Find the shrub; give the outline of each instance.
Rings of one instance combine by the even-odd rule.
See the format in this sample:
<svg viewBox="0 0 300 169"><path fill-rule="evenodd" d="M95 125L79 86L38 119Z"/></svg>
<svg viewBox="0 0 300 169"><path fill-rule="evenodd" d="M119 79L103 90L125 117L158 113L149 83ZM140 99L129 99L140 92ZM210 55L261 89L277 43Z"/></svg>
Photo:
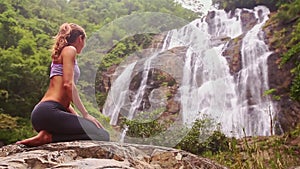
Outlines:
<svg viewBox="0 0 300 169"><path fill-rule="evenodd" d="M154 136L160 133L166 129L166 124L160 123L156 117L162 110L160 109L158 109L152 112L140 112L140 114L134 119L130 120L125 118L126 117L121 118L121 123L120 123L123 128L128 127L127 133L126 134L131 137L148 138L152 136Z"/></svg>
<svg viewBox="0 0 300 169"><path fill-rule="evenodd" d="M225 135L219 130L220 124L215 124L214 120L208 117L203 118L205 119L197 119L194 123L192 128L189 132L177 146L176 144L176 148L184 150L198 155L202 155L208 153L214 154L219 152L220 151L224 151L228 150L228 140Z"/></svg>
<svg viewBox="0 0 300 169"><path fill-rule="evenodd" d="M21 140L36 135L36 133L31 126L30 120L28 119L23 118L19 117L12 117L8 115L1 113L0 116L0 141L2 141L5 145L13 143L19 140Z"/></svg>
<svg viewBox="0 0 300 169"><path fill-rule="evenodd" d="M184 136L183 139L178 141L179 142L175 147L175 148L184 150L198 155L202 155L206 153L216 154L220 151L226 151L229 149L228 144L228 140L224 134L220 130L220 125L215 123L215 121L207 116L204 116L204 118L196 120L191 128L184 126L180 128L172 130L168 135ZM131 137L149 138L157 135L161 133L166 130L170 122L161 123L157 119L151 120L144 120L148 118L137 118L133 120L129 120L123 117L121 121L121 126L129 127L126 134ZM167 140L158 140L161 139L176 139L174 138L166 138L162 137L154 141L159 143L163 143ZM159 111L152 113L142 113L145 114L155 115ZM152 117L147 119L153 119Z"/></svg>

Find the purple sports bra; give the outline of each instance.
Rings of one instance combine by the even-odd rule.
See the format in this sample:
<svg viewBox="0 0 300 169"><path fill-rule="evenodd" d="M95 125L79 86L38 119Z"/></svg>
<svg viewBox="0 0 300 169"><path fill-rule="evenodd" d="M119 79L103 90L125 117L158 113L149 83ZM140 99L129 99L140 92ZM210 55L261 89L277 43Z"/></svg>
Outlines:
<svg viewBox="0 0 300 169"><path fill-rule="evenodd" d="M52 78L54 76L62 76L63 74L63 64L60 64L54 63L52 61L51 65L50 74L50 78ZM79 67L77 63L77 60L75 60L74 71L74 79L75 85L78 81L80 76L80 71Z"/></svg>

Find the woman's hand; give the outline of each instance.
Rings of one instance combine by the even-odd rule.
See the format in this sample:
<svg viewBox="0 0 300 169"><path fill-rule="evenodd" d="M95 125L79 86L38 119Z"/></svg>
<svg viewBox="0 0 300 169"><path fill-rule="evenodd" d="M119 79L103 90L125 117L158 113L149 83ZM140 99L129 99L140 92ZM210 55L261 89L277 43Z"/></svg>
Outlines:
<svg viewBox="0 0 300 169"><path fill-rule="evenodd" d="M104 128L100 122L94 117L89 114L87 114L84 116L83 117L91 121L99 128Z"/></svg>

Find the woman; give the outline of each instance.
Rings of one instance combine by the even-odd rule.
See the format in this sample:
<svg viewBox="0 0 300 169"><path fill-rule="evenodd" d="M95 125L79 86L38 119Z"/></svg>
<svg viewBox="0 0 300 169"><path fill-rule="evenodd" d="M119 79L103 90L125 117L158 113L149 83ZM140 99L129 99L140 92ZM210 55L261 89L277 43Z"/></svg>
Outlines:
<svg viewBox="0 0 300 169"><path fill-rule="evenodd" d="M76 54L80 53L85 44L86 35L84 29L78 25L71 23L65 23L61 25L58 33L55 37L55 42L52 51L52 61L50 73L50 82L49 87L41 101L36 105L31 114L31 121L34 128L39 133L34 137L17 142L17 144L23 144L29 146L37 146L53 142L80 140L88 140L92 139L105 141L109 141L109 134L103 127L98 120L89 114L82 103L75 85L78 80L80 72L76 59ZM82 114L82 117L78 116L71 104L71 101Z"/></svg>

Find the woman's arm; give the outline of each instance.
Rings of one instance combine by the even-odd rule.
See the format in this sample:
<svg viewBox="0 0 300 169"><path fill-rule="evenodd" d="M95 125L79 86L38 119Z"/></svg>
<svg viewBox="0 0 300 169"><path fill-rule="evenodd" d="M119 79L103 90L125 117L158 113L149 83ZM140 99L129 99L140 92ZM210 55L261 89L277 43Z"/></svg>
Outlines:
<svg viewBox="0 0 300 169"><path fill-rule="evenodd" d="M63 86L67 96L67 99L71 102L73 98L72 96L73 94L72 89L73 91L74 79L74 69L76 53L76 48L72 46L68 46L64 48L61 54L62 55L63 65Z"/></svg>
<svg viewBox="0 0 300 169"><path fill-rule="evenodd" d="M75 115L79 116L77 112L75 111L71 104L70 103L69 109L68 107L69 112Z"/></svg>
<svg viewBox="0 0 300 169"><path fill-rule="evenodd" d="M73 102L78 110L79 110L83 117L93 122L96 126L100 128L102 127L103 128L99 121L88 113L82 102L80 98L76 87L74 81L74 69L76 53L77 52L75 47L71 46L66 46L68 47L65 47L61 54L63 58L63 78L64 84L63 84L66 91L67 97L69 100ZM71 107L70 111L74 111L75 113L75 110Z"/></svg>
<svg viewBox="0 0 300 169"><path fill-rule="evenodd" d="M73 84L73 91L72 89L73 93L73 100L72 98L74 105L75 103L76 108L79 110L83 117L87 116L88 114L88 113L80 98L77 88L75 84Z"/></svg>
<svg viewBox="0 0 300 169"><path fill-rule="evenodd" d="M94 117L89 114L86 109L81 100L77 89L74 83L73 88L73 102L78 110L80 111L83 117L91 121L99 128L104 128L98 120Z"/></svg>

